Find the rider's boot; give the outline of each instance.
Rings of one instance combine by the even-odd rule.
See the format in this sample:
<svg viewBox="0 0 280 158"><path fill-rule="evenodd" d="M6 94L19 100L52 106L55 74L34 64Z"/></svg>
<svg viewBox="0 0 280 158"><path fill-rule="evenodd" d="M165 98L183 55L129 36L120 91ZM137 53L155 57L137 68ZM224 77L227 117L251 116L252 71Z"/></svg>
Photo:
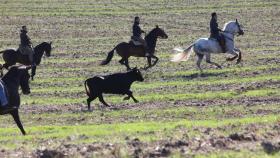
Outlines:
<svg viewBox="0 0 280 158"><path fill-rule="evenodd" d="M225 40L219 40L219 43L221 47L223 53L226 53L226 49Z"/></svg>

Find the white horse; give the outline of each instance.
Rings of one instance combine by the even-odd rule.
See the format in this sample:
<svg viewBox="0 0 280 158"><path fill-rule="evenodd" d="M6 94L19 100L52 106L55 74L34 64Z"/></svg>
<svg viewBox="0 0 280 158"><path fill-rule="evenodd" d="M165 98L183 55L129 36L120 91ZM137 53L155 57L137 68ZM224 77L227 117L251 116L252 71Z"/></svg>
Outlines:
<svg viewBox="0 0 280 158"><path fill-rule="evenodd" d="M216 39L210 38L201 38L187 48L186 49L178 48L174 48L174 51L178 53L176 54L175 54L171 60L171 61L175 62L186 61L188 60L190 56L192 51L194 51L198 57L197 62L197 66L202 73L202 70L200 64L205 54L206 58L206 62L214 65L219 68L221 68L221 66L220 65L216 63L211 61L211 53L222 53L222 49L220 45ZM222 33L225 39L226 45L225 44L226 52L227 53L234 55L235 56L231 58L227 58L227 61L231 61L237 58L238 57L237 61L237 65L241 60L241 51L237 48L235 48L234 41L235 34L236 35L242 35L245 33L244 32L241 25L239 24L237 18L236 21L231 21L225 24Z"/></svg>

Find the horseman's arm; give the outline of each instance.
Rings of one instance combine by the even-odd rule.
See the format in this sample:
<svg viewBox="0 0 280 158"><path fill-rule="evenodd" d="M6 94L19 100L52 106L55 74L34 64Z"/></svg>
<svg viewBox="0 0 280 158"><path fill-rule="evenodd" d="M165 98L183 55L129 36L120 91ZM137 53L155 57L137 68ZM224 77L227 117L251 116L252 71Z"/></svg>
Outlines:
<svg viewBox="0 0 280 158"><path fill-rule="evenodd" d="M29 45L32 45L32 42L30 37L28 36L27 35L27 40Z"/></svg>
<svg viewBox="0 0 280 158"><path fill-rule="evenodd" d="M218 27L218 23L214 21L211 21L210 24L210 29L214 31L223 31Z"/></svg>

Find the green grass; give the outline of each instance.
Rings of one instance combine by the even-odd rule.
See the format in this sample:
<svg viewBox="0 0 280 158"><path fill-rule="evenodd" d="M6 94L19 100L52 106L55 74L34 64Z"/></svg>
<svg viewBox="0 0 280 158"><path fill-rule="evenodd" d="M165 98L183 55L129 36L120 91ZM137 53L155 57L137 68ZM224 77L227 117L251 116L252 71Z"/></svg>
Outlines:
<svg viewBox="0 0 280 158"><path fill-rule="evenodd" d="M273 126L279 124L279 79L279 45L277 27L279 23L279 1L275 0L269 1L258 0L254 1L233 1L228 0L210 1L201 0L193 1L139 0L131 1L125 0L109 1L83 0L79 1L71 0L11 0L0 3L0 16L1 26L0 45L1 50L10 47L18 47L20 26L24 24L28 26L33 43L37 44L43 41L52 41L55 48L52 52L53 57L43 59L34 81L30 84L32 93L28 96L22 95L20 115L28 134L25 138L21 136L11 117L1 115L0 148L5 149L12 153L31 153L45 146L49 149L53 149L62 144L73 144L112 143L118 145L124 158L131 156L125 138L138 138L149 145L162 141L179 140L186 134L192 139L208 137L200 129L210 128L216 131L210 136L218 136L225 137L235 132L252 132L249 127L255 125L258 129L256 133L262 137L275 130ZM109 51L118 43L130 40L132 20L136 15L140 16L142 21L142 28L147 31L158 25L165 30L169 37L166 41L159 38L155 54L160 58L159 64L147 71L142 71L145 78L144 82L136 82L131 88L135 96L141 102L134 104L132 100L122 101L123 96L111 95L105 95L105 99L108 103L118 106L119 110L103 109L96 108L91 112L84 112L79 108L86 109L86 97L83 84L85 79L97 75L102 75L125 71L125 67L118 63L119 57L116 53L111 63L105 66L99 66L100 61L104 59ZM243 64L237 65L233 62L225 62L226 55L212 55L212 61L222 64L223 70L216 69L203 61L204 76L198 77L199 72L196 67L196 58L194 53L188 62L179 63L170 63L172 49L177 46L187 46L200 37L209 37L209 13L214 11L218 12L219 18L219 26L228 21L237 18L244 25L245 35L236 38L235 46L241 49L243 56ZM188 148L188 153L197 157L280 157L276 155L266 155L257 143L253 151L245 150L228 149L210 150L207 155ZM146 64L145 58L130 58L131 67L136 66L140 67ZM172 151L171 157L185 157L178 150ZM98 157L109 157L112 155L97 153ZM99 101L94 101L91 106L100 105ZM201 102L206 103L206 106L195 106Z"/></svg>
<svg viewBox="0 0 280 158"><path fill-rule="evenodd" d="M25 137L19 136L14 135L18 130L14 128L6 128L2 130L1 134L0 142L12 140L16 139L18 141L28 141L32 144L36 146L37 141L41 139L65 139L72 135L85 135L91 139L90 141L106 141L109 139L113 142L123 142L123 136L134 136L135 134L140 135L139 139L149 141L154 141L158 139L153 136L153 132L165 133L173 130L177 127L184 127L190 129L196 127L209 127L214 128L221 127L229 125L236 125L240 126L249 124L254 123L262 123L271 124L279 121L279 116L275 115L265 115L267 116L241 118L235 119L237 118L218 120L198 120L194 121L190 120L182 120L174 122L163 121L151 122L146 121L144 122L122 123L111 124L89 125L49 126L38 126L28 127L27 131L29 135ZM151 134L151 138L146 134L150 132ZM147 138L151 139L153 140L147 140Z"/></svg>
<svg viewBox="0 0 280 158"><path fill-rule="evenodd" d="M244 158L244 155L247 158L278 158L280 156L279 153L273 154L268 154L264 152L252 152L248 150L244 149L240 150L242 151L234 151L218 152L210 154L203 154L195 156L195 158ZM179 155L178 157L180 157Z"/></svg>
<svg viewBox="0 0 280 158"><path fill-rule="evenodd" d="M162 93L150 93L144 94L140 96L136 95L134 96L139 99L138 100L142 102L161 101L165 101L186 100L195 99L199 100L214 99L227 99L232 98L253 97L278 96L280 96L280 92L279 89L260 89L256 90L248 90L244 92L226 91L206 92L202 93L198 93L184 92L178 93L179 91L178 90L175 94L170 92L170 93L166 92ZM25 96L22 100L22 104L26 104L47 105L53 104L55 105L68 104L72 104L85 103L86 99L87 98L77 98L67 97L63 98L57 97L35 97ZM123 97L119 96L111 95L109 97L105 96L105 100L107 100L111 102L116 104L117 103L127 102L127 101L123 101ZM132 102L132 100L128 101Z"/></svg>

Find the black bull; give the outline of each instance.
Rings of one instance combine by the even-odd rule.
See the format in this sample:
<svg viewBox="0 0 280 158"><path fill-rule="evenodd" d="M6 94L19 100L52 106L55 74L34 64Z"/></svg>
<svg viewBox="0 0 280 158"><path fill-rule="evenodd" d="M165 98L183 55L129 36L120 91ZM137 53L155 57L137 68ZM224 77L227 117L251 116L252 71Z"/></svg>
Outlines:
<svg viewBox="0 0 280 158"><path fill-rule="evenodd" d="M140 71L136 68L132 69L132 70L125 73L118 73L106 76L96 76L92 78L87 79L85 82L85 86L86 92L88 96L87 102L88 106L88 110L90 110L90 103L95 99L98 97L100 102L104 104L105 106L109 106L104 100L102 95L103 93L129 95L123 99L127 100L131 98L135 101L133 102L139 102L133 97L131 89L130 91L131 84L135 81L140 81L142 82L144 80Z"/></svg>

